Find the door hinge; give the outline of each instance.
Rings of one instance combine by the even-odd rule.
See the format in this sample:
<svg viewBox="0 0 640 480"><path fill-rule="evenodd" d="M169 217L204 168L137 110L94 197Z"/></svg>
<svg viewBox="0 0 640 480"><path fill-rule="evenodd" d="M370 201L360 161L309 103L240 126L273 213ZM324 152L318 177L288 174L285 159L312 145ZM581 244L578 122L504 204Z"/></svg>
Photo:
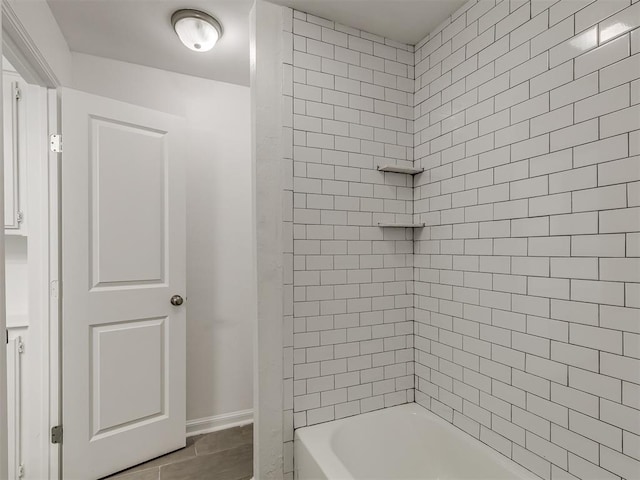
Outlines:
<svg viewBox="0 0 640 480"><path fill-rule="evenodd" d="M50 137L50 148L52 152L57 153L61 153L62 151L62 135L60 134L51 134Z"/></svg>
<svg viewBox="0 0 640 480"><path fill-rule="evenodd" d="M15 98L16 100L20 100L22 96L22 95L20 87L16 84L15 87Z"/></svg>
<svg viewBox="0 0 640 480"><path fill-rule="evenodd" d="M18 343L17 348L18 353L22 354L23 353L25 352L25 345L23 341L21 339Z"/></svg>
<svg viewBox="0 0 640 480"><path fill-rule="evenodd" d="M62 425L58 425L51 428L51 443L54 444L62 444L63 438L63 429Z"/></svg>
<svg viewBox="0 0 640 480"><path fill-rule="evenodd" d="M17 474L18 478L23 478L24 476L24 465L19 465L17 469Z"/></svg>
<svg viewBox="0 0 640 480"><path fill-rule="evenodd" d="M22 223L24 220L24 214L22 211L18 211L16 215L16 220L18 224Z"/></svg>

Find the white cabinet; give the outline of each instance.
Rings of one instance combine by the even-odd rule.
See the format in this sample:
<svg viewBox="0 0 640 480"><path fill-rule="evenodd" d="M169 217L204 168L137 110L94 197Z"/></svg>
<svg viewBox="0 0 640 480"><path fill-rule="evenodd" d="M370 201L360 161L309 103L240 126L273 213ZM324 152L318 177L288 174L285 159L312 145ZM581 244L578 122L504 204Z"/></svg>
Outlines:
<svg viewBox="0 0 640 480"><path fill-rule="evenodd" d="M16 73L8 71L3 71L3 108L4 150L5 224L5 233L11 235L26 235L25 209L26 205L26 174L25 155L26 144L25 113L22 107L21 93L23 89L21 77Z"/></svg>

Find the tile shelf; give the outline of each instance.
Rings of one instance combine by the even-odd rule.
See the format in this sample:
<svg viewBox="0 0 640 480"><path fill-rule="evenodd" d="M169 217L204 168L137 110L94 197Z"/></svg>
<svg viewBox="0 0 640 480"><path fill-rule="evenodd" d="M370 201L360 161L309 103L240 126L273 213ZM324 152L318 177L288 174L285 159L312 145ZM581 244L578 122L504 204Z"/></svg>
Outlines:
<svg viewBox="0 0 640 480"><path fill-rule="evenodd" d="M413 175L424 172L424 168L419 168L405 167L397 165L387 164L389 165L378 165L377 168L378 171L386 172L399 173Z"/></svg>
<svg viewBox="0 0 640 480"><path fill-rule="evenodd" d="M425 227L425 223L392 223L378 222L378 226L380 227L393 228L421 228Z"/></svg>

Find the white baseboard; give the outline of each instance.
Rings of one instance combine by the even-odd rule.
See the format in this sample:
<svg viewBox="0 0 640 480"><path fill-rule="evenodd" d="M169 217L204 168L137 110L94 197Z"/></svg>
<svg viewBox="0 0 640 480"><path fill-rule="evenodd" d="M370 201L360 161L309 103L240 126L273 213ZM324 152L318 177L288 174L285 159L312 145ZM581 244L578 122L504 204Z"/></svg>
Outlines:
<svg viewBox="0 0 640 480"><path fill-rule="evenodd" d="M186 424L186 433L187 437L216 431L234 427L242 426L253 423L253 409L234 412L198 419L188 420Z"/></svg>

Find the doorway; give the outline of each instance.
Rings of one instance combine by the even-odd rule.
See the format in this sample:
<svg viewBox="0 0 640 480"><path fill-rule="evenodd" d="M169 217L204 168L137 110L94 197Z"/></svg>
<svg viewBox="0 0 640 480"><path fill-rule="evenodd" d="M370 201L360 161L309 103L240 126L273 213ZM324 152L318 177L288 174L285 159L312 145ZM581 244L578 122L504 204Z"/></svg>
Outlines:
<svg viewBox="0 0 640 480"><path fill-rule="evenodd" d="M52 133L59 133L65 114L63 85L89 94L187 118L188 144L181 159L186 164L188 181L186 220L190 234L187 241L188 301L186 292L170 292L183 295L190 315L183 323L187 328L187 407L187 420L181 427L183 437L250 423L252 418L251 359L251 343L252 303L248 300L250 293L251 259L248 254L251 242L251 200L250 129L249 88L87 54L72 53L73 78L68 77L54 57L49 69L45 58L37 56L38 44L16 50L35 53L37 58L26 56L29 60L10 60L25 77L38 70L47 81L40 86L53 88L46 94L51 123L44 133L45 140ZM44 294L49 305L48 344L48 383L42 390L50 396L39 439L50 473L37 478L60 478L61 459L74 434L62 415L60 358L63 333L57 294L63 291L68 300L70 291L60 285L58 260L61 247L60 242L51 251L47 288ZM64 170L70 150L69 138L65 136L62 154L49 153L47 166L58 170L48 173L50 206L57 213L60 195L60 171ZM140 278L114 279L106 269L105 277L96 288L104 293ZM51 444L51 427L63 425L63 445ZM93 329L105 338L118 335L110 327L127 319L116 319L105 329ZM56 242L61 232L57 220L49 218L50 235ZM146 331L158 331L156 315L145 316ZM15 37L22 41L30 36L38 40L39 32L23 32ZM149 275L145 288L151 291L157 278ZM114 432L113 423L100 432L105 438ZM30 462L23 461L27 478L34 471ZM96 357L84 355L79 362L88 363ZM162 296L162 302L172 309L168 297ZM124 131L135 122L125 121ZM82 205L88 201L86 197L75 204ZM128 234L137 238L132 228ZM72 384L75 377L67 375ZM46 57L50 50L43 48ZM110 413L122 413L122 409Z"/></svg>
<svg viewBox="0 0 640 480"><path fill-rule="evenodd" d="M185 446L185 321L184 196L184 166L178 162L185 138L181 118L69 89L51 90L26 80L30 70L18 67L26 64L16 54L14 62L3 58L3 92L5 199L7 221L4 226L6 248L8 421L8 479L98 478ZM64 129L69 135L62 169L62 133ZM61 284L67 288L64 300L60 294ZM66 449L63 445L65 425L67 430ZM61 122L56 121L64 105Z"/></svg>

